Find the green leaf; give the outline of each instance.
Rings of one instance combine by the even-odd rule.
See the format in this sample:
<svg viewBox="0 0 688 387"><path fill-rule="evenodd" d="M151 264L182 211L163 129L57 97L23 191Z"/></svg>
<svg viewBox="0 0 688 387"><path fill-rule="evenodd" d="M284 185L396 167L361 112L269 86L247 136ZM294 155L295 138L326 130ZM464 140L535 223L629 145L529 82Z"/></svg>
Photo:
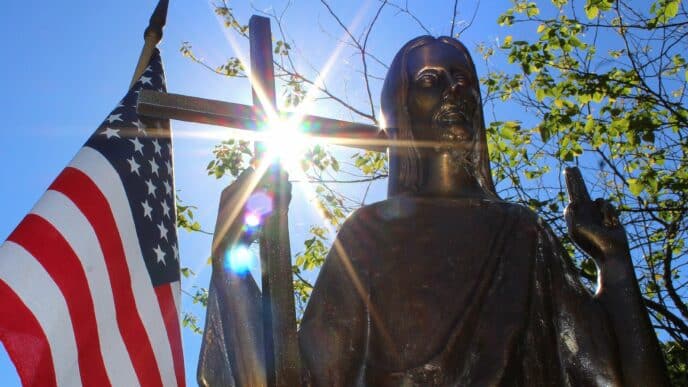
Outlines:
<svg viewBox="0 0 688 387"><path fill-rule="evenodd" d="M598 16L599 12L599 8L595 5L588 3L585 7L585 12L588 19L594 19Z"/></svg>
<svg viewBox="0 0 688 387"><path fill-rule="evenodd" d="M532 17L537 16L540 12L536 4L534 3L529 3L527 8L526 13L528 17Z"/></svg>
<svg viewBox="0 0 688 387"><path fill-rule="evenodd" d="M180 270L182 275L186 278L188 278L191 276L195 275L196 274L192 270L187 267L182 267Z"/></svg>
<svg viewBox="0 0 688 387"><path fill-rule="evenodd" d="M550 132L549 127L545 125L540 125L538 128L543 142L547 142L549 139L551 135Z"/></svg>
<svg viewBox="0 0 688 387"><path fill-rule="evenodd" d="M629 188L631 192L634 196L638 196L644 189L644 188L643 184L636 179L628 179L629 187Z"/></svg>
<svg viewBox="0 0 688 387"><path fill-rule="evenodd" d="M674 0L666 4L665 11L664 9L665 22L674 17L677 15L679 8L679 0Z"/></svg>

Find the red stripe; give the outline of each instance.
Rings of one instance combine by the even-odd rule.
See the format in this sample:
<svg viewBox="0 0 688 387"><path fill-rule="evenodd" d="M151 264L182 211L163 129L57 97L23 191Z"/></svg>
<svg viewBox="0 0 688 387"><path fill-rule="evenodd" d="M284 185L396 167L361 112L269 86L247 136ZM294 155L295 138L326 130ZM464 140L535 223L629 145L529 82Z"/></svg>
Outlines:
<svg viewBox="0 0 688 387"><path fill-rule="evenodd" d="M61 192L71 199L87 218L95 231L104 256L112 288L118 326L131 359L140 384L145 387L162 386L161 377L151 344L137 309L124 249L118 229L109 204L94 182L84 173L68 166L49 188ZM116 211L130 211L130 208L117 208Z"/></svg>
<svg viewBox="0 0 688 387"><path fill-rule="evenodd" d="M57 385L52 356L47 338L39 323L31 311L5 282L0 279L0 308L6 315L0 321L0 337L9 355L16 367L24 387L52 387Z"/></svg>
<svg viewBox="0 0 688 387"><path fill-rule="evenodd" d="M45 269L59 288L66 302L74 331L78 354L78 360L82 384L86 386L105 386L110 384L102 357L93 302L90 292L85 272L78 257L69 244L55 227L43 218L33 214L28 214L8 239L24 247Z"/></svg>
<svg viewBox="0 0 688 387"><path fill-rule="evenodd" d="M172 352L175 374L177 381L178 387L185 387L184 368L184 364L179 319L170 284L156 286L155 290L158 301L165 324L167 334Z"/></svg>

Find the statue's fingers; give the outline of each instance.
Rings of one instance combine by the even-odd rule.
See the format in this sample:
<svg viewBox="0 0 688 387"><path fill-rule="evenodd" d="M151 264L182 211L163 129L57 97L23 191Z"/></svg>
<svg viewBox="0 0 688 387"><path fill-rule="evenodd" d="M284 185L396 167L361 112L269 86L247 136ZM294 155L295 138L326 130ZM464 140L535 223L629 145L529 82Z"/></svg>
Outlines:
<svg viewBox="0 0 688 387"><path fill-rule="evenodd" d="M569 167L565 169L565 174L567 189L569 197L569 201L573 203L583 203L592 201L585 185L585 183L579 169L576 167Z"/></svg>
<svg viewBox="0 0 688 387"><path fill-rule="evenodd" d="M618 217L618 212L614 206L608 201L603 199L596 199L601 202L599 206L602 217L603 225L608 228L614 228L619 226L620 224Z"/></svg>

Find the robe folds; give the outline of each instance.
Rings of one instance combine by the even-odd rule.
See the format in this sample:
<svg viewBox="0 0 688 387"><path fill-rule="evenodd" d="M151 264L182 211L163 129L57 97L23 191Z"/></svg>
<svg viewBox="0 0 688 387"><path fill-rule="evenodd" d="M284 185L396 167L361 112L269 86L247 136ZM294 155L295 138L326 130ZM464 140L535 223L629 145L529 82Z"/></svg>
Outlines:
<svg viewBox="0 0 688 387"><path fill-rule="evenodd" d="M299 336L303 367L312 386L604 386L621 384L616 341L605 311L579 280L577 270L549 227L530 210L522 206L497 200L420 198L399 196L358 209L344 224L320 273L302 321Z"/></svg>

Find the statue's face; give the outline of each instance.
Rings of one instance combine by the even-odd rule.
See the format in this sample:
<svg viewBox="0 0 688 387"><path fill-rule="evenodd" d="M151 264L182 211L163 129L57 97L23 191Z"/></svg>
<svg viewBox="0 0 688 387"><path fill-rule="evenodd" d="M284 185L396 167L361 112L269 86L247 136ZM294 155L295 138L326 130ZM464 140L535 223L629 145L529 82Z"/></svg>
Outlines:
<svg viewBox="0 0 688 387"><path fill-rule="evenodd" d="M412 49L407 56L407 68L409 80L407 107L415 140L441 142L446 147L472 141L474 136L473 116L478 106L477 80L465 56L455 47L439 41Z"/></svg>

